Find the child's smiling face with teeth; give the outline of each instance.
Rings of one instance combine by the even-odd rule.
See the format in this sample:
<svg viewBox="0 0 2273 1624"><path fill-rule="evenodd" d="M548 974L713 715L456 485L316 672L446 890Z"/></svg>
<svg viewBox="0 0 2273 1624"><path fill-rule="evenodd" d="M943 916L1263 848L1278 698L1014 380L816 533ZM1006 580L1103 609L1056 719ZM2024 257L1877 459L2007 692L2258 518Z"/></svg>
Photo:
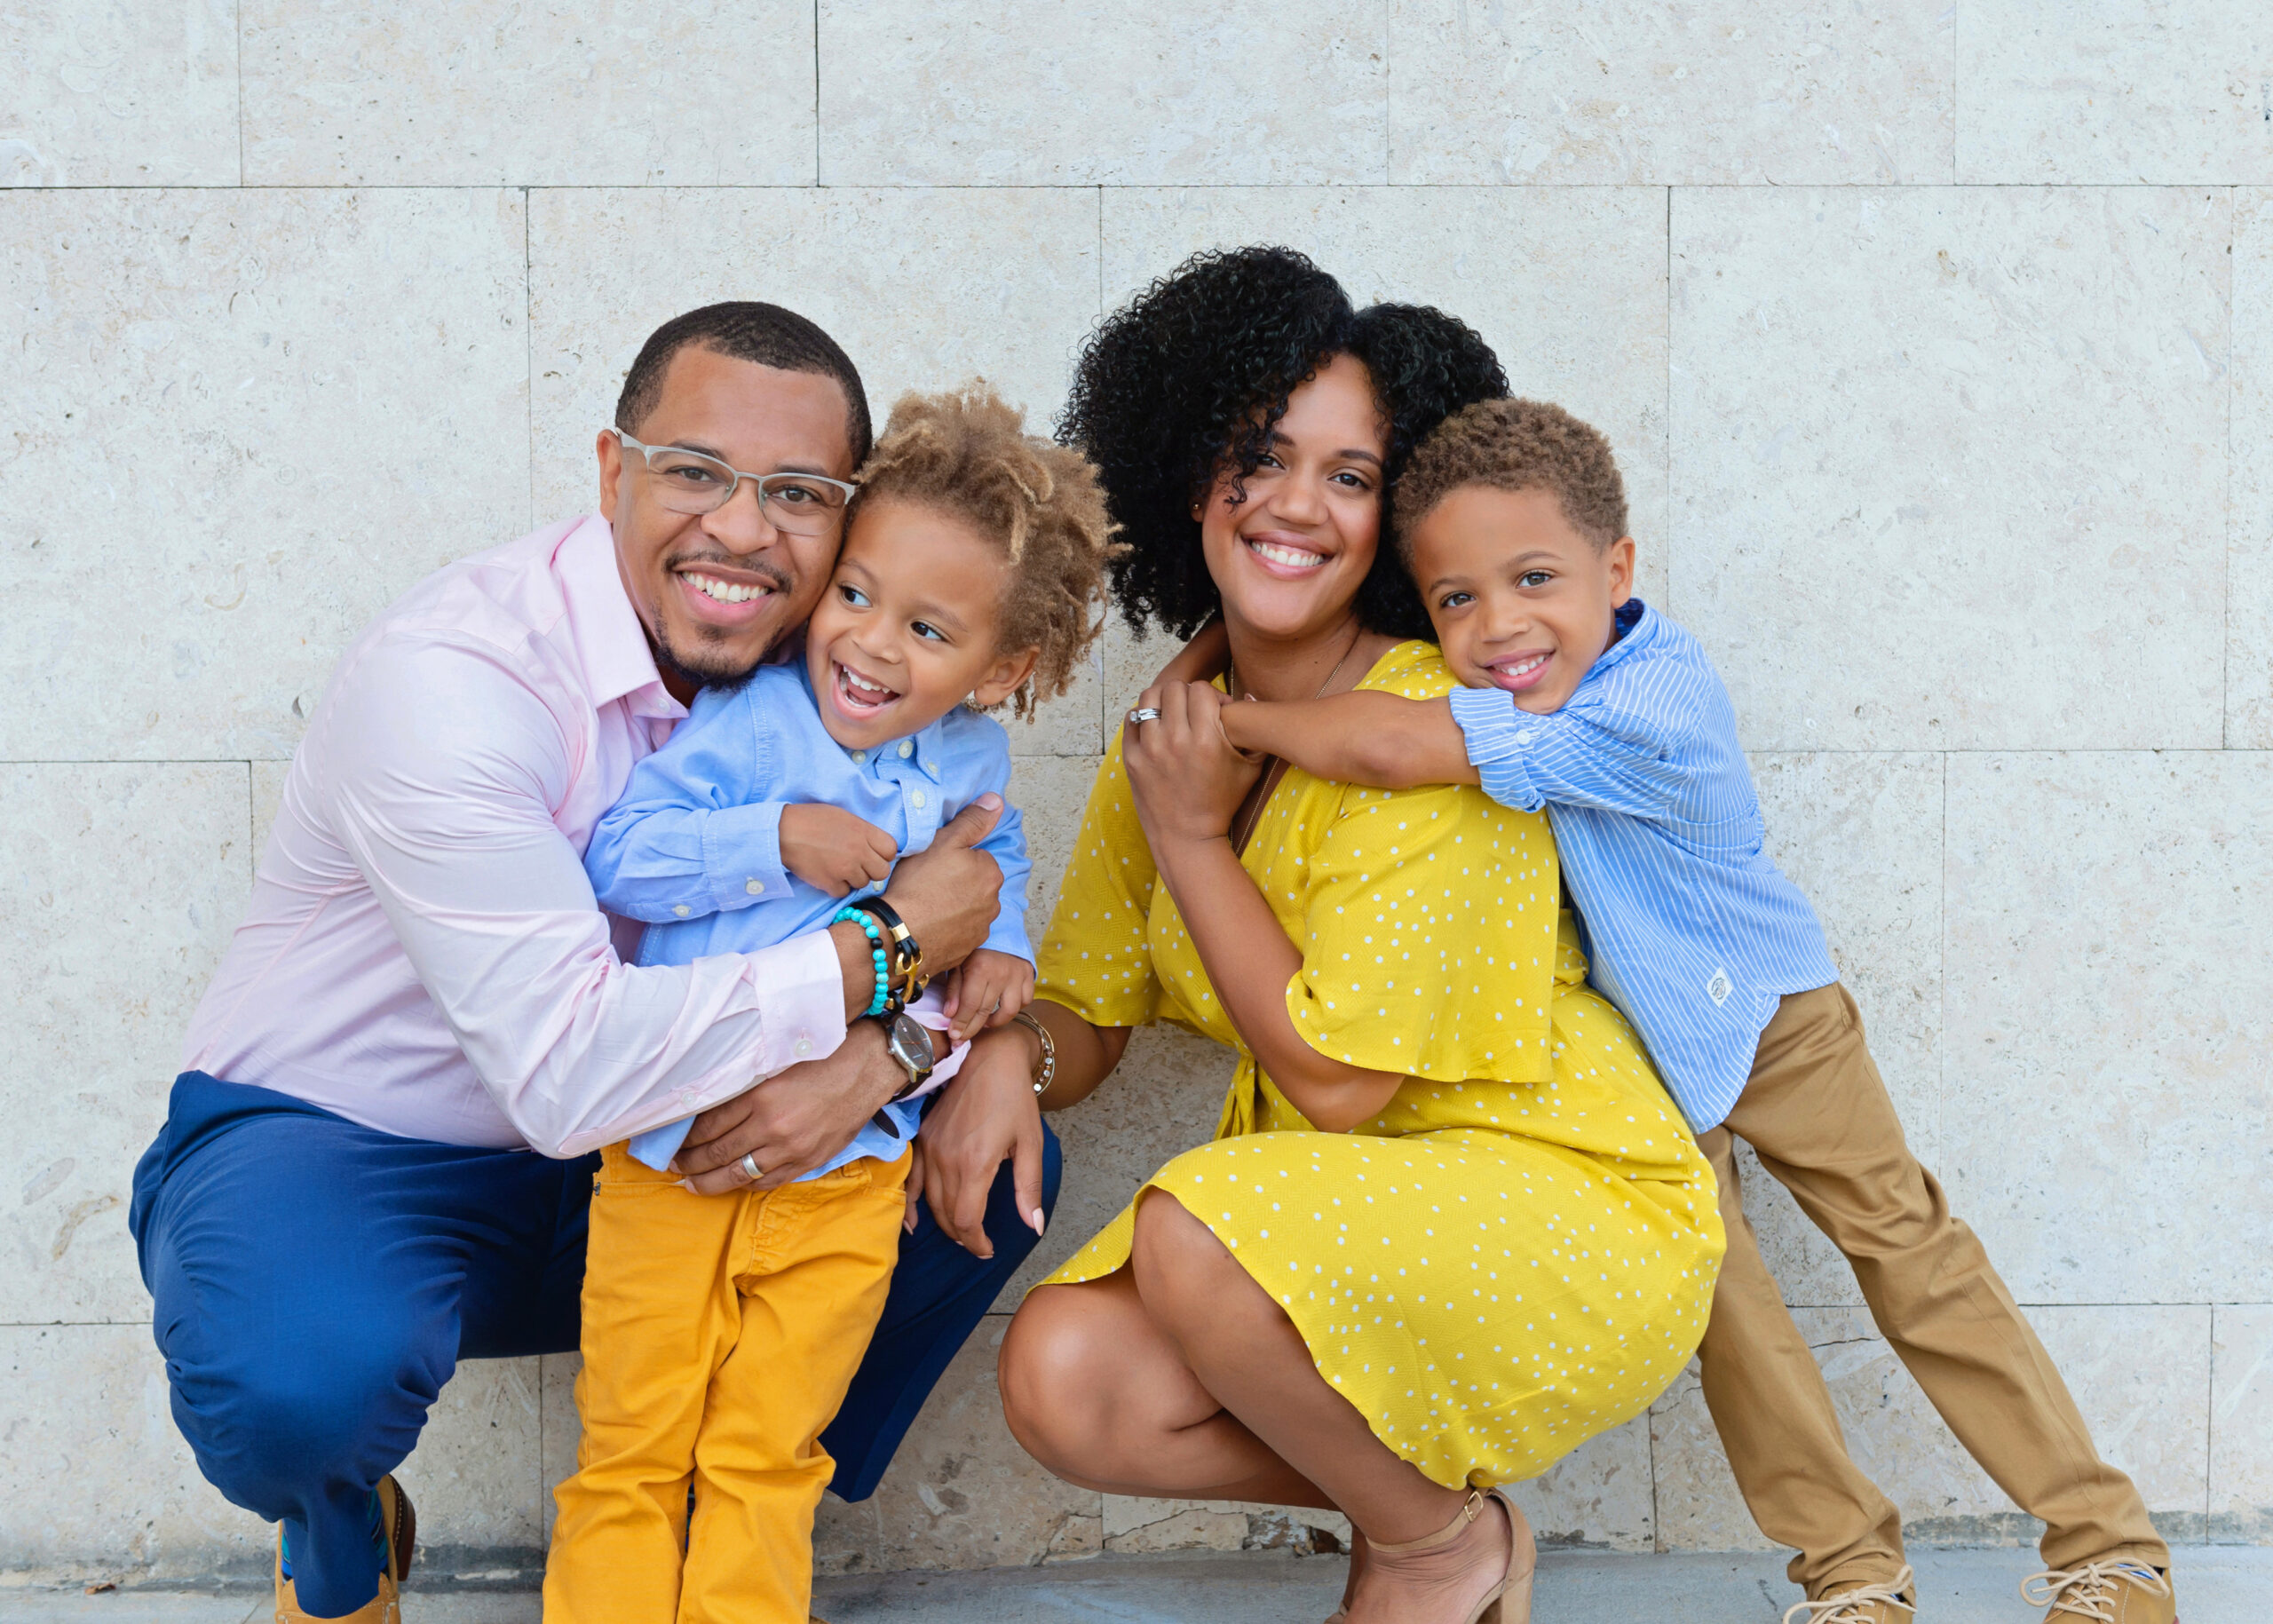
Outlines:
<svg viewBox="0 0 2273 1624"><path fill-rule="evenodd" d="M969 696L982 707L999 703L1018 687L1034 667L1036 650L999 650L1001 611L1011 569L1004 551L958 516L915 502L884 498L862 503L854 511L836 573L806 627L808 669L826 732L846 749L870 749L920 732Z"/></svg>
<svg viewBox="0 0 2273 1624"><path fill-rule="evenodd" d="M1513 491L1473 483L1454 488L1414 524L1410 537L1409 563L1448 666L1462 685L1508 691L1519 709L1542 716L1561 708L1611 642L1613 614L1631 596L1635 547L1629 536L1599 546L1571 524L1556 493L1538 487Z"/></svg>

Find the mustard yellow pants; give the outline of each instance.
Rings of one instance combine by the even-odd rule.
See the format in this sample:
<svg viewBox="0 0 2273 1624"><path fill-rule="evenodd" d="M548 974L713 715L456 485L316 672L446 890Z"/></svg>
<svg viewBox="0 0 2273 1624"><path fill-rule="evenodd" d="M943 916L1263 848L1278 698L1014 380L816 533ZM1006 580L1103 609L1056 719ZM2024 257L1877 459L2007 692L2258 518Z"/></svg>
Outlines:
<svg viewBox="0 0 2273 1624"><path fill-rule="evenodd" d="M576 1472L560 1486L543 1608L550 1624L804 1624L810 1613L812 1517L834 1464L817 1439L841 1404L882 1311L898 1250L908 1157L889 1165L867 1158L812 1181L730 1196L696 1194L633 1160L619 1145L605 1150L591 1206L576 1401L582 1428Z"/></svg>

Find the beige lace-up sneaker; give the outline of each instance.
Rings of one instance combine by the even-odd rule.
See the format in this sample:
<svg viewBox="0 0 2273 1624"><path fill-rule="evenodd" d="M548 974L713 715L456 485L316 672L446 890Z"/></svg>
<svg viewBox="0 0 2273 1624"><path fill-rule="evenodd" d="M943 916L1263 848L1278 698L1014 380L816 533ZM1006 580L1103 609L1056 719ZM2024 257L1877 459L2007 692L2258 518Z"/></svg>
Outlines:
<svg viewBox="0 0 2273 1624"><path fill-rule="evenodd" d="M1784 1624L1907 1624L1915 1615L1913 1568L1906 1565L1890 1580L1865 1584L1794 1605L1784 1614Z"/></svg>
<svg viewBox="0 0 2273 1624"><path fill-rule="evenodd" d="M2166 1574L2137 1562L2092 1563L2070 1571L2049 1570L2031 1576L2021 1585L2021 1597L2033 1606L2048 1609L2044 1624L2178 1624L2174 1591Z"/></svg>
<svg viewBox="0 0 2273 1624"><path fill-rule="evenodd" d="M369 1603L342 1620L320 1620L299 1608L293 1580L284 1573L282 1532L280 1525L274 1574L274 1624L400 1624L399 1588L410 1565L416 1541L416 1512L408 1496L391 1475L383 1478L377 1487L383 1527L388 1548L387 1559L380 1573L377 1592Z"/></svg>

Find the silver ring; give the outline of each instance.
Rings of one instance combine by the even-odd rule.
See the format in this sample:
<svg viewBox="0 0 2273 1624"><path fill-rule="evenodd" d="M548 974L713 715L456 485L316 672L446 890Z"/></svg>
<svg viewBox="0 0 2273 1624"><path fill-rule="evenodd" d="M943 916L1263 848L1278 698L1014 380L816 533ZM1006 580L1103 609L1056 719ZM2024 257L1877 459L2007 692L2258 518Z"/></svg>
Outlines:
<svg viewBox="0 0 2273 1624"><path fill-rule="evenodd" d="M739 1165L747 1176L749 1181L754 1184L761 1181L764 1175L755 1161L752 1153L746 1153L740 1160Z"/></svg>
<svg viewBox="0 0 2273 1624"><path fill-rule="evenodd" d="M1158 709L1148 706L1129 710L1126 720L1133 725L1160 719L1161 712Z"/></svg>

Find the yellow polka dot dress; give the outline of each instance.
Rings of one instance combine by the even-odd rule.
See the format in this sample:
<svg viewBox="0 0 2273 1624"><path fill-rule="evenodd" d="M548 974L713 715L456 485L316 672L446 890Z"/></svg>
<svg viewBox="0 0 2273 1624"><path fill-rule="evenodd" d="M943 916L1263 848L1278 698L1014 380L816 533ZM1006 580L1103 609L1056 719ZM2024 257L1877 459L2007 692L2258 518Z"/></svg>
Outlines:
<svg viewBox="0 0 2273 1624"><path fill-rule="evenodd" d="M1285 994L1296 1029L1322 1055L1409 1077L1380 1116L1343 1135L1314 1130L1241 1048L1148 852L1115 741L1097 779L1041 955L1038 994L1105 1027L1168 1020L1240 1050L1216 1141L1181 1154L1148 1180L1200 1217L1294 1320L1322 1375L1366 1416L1376 1437L1439 1484L1489 1485L1536 1477L1586 1439L1638 1414L1678 1374L1701 1339L1723 1242L1712 1175L1621 1015L1589 990L1546 817L1504 810L1472 787L1378 791L1288 772L1267 804L1242 860L1304 960ZM1424 699L1448 692L1452 681L1433 646L1406 642L1386 653L1360 685ZM1129 1260L1133 1203L1045 1284L1077 1283L1111 1274Z"/></svg>

